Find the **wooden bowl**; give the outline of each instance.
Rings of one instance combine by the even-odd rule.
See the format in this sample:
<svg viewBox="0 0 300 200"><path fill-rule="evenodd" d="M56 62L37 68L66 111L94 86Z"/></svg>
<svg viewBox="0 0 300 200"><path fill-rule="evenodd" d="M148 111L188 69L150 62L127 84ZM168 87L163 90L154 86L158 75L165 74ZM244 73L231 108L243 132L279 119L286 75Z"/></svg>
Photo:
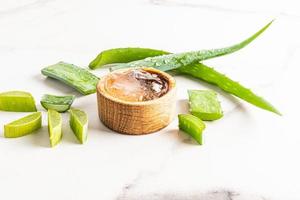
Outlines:
<svg viewBox="0 0 300 200"><path fill-rule="evenodd" d="M97 93L98 111L99 117L103 124L109 128L119 133L126 134L135 135L139 135L152 133L157 131L167 126L172 120L174 116L175 112L176 92L175 85L175 81L173 77L166 73L152 68L141 68L146 71L151 72L158 74L163 77L168 81L169 88L166 94L159 98L153 100L136 102L130 102L119 99L110 95L105 89L105 83L107 76L102 78L97 85Z"/></svg>

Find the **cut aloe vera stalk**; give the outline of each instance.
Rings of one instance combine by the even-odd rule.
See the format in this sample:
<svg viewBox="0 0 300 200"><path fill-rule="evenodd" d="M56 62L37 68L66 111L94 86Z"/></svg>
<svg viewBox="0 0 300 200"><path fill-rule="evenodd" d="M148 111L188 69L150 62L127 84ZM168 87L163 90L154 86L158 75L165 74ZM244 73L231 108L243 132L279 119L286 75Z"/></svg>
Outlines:
<svg viewBox="0 0 300 200"><path fill-rule="evenodd" d="M40 128L41 128L42 117L41 112L38 112L34 113L19 119L12 122L8 124L4 125L4 136L8 138L14 138L24 136L32 133L36 130Z"/></svg>
<svg viewBox="0 0 300 200"><path fill-rule="evenodd" d="M34 99L30 93L21 91L10 91L6 92L0 93L0 110L6 111L23 112L34 112L37 110L36 107Z"/></svg>
<svg viewBox="0 0 300 200"><path fill-rule="evenodd" d="M50 142L50 146L53 147L57 145L61 140L62 136L62 118L61 114L54 110L50 109L48 111L48 129Z"/></svg>
<svg viewBox="0 0 300 200"><path fill-rule="evenodd" d="M56 79L74 88L78 91L84 95L86 95L97 92L96 91L96 84L98 83L99 79L99 78L94 75L87 70L71 64L63 62L59 62L59 63L46 67L41 71L43 75Z"/></svg>
<svg viewBox="0 0 300 200"><path fill-rule="evenodd" d="M220 103L217 98L217 94L213 91L209 90L188 90L189 99L190 111L193 115L198 117L203 120L209 120L207 121L216 120L223 116L223 112Z"/></svg>
<svg viewBox="0 0 300 200"><path fill-rule="evenodd" d="M42 98L41 102L40 102L43 107L47 110L51 109L60 112L64 112L70 109L70 107L72 104L75 98L75 96L73 95L61 96L57 96L53 95L45 94Z"/></svg>
<svg viewBox="0 0 300 200"><path fill-rule="evenodd" d="M180 114L178 115L179 123L179 128L196 140L201 146L202 144L202 131L205 129L205 125L202 120L197 117L194 116L189 114Z"/></svg>
<svg viewBox="0 0 300 200"><path fill-rule="evenodd" d="M78 109L72 108L69 110L70 114L70 126L73 131L73 132L81 144L85 143L87 139L88 123L88 118L87 114L83 111L82 111Z"/></svg>

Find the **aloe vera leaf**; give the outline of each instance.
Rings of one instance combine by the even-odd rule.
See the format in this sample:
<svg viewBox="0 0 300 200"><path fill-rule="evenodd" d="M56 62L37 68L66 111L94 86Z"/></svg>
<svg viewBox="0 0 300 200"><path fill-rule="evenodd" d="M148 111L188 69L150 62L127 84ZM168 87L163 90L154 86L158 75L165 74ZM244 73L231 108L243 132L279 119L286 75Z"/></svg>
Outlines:
<svg viewBox="0 0 300 200"><path fill-rule="evenodd" d="M267 101L261 97L252 92L251 90L243 86L237 82L232 80L228 77L227 77L223 74L203 64L200 63L194 64L186 66L181 67L175 70L172 70L180 74L186 74L202 80L214 85L222 89L226 92L236 96L246 101L251 104L263 109L270 111L279 115L281 115L279 111L271 104ZM153 49L149 49L150 52ZM127 54L122 55L125 57L126 55ZM131 49L134 50L134 48ZM114 63L109 63L112 64Z"/></svg>
<svg viewBox="0 0 300 200"><path fill-rule="evenodd" d="M216 92L215 92L211 90L188 90L189 100L190 112L195 116L201 119L202 120L208 120L206 121L216 120L222 117L223 115L222 109L219 101L218 101Z"/></svg>
<svg viewBox="0 0 300 200"><path fill-rule="evenodd" d="M58 80L74 88L78 91L84 95L86 95L91 94L96 92L96 86L99 80L99 78L94 75L87 70L71 64L63 62L59 62L59 63L43 68L41 72L44 75Z"/></svg>
<svg viewBox="0 0 300 200"><path fill-rule="evenodd" d="M193 138L201 145L203 144L202 137L202 133L205 128L205 125L202 120L195 116L188 114L180 114L178 115L179 125L179 129L182 130Z"/></svg>
<svg viewBox="0 0 300 200"><path fill-rule="evenodd" d="M10 91L6 92L0 93L0 110L6 111L23 112L34 112L37 110L36 107L35 102L33 97L30 93L22 91Z"/></svg>
<svg viewBox="0 0 300 200"><path fill-rule="evenodd" d="M57 145L61 141L62 137L62 117L60 113L59 113L55 110L49 109L48 112L48 130L49 134L50 146L53 147Z"/></svg>
<svg viewBox="0 0 300 200"><path fill-rule="evenodd" d="M272 105L261 97L260 97L254 93L249 89L248 89L237 82L232 80L224 75L209 67L202 64L194 64L192 65L184 66L174 70L180 74L187 74L207 82L215 85L227 92L240 98L248 102L249 103L258 107L275 113L281 115L279 111ZM153 49L149 49L150 52ZM126 55L127 54L123 55L125 57ZM111 64L113 63L109 63L107 64ZM134 48L131 49L134 50Z"/></svg>
<svg viewBox="0 0 300 200"><path fill-rule="evenodd" d="M142 60L139 60L127 63L111 65L110 70L113 71L117 69L126 68L150 67L158 69L162 71L166 71L197 63L204 60L212 58L229 54L239 50L243 48L253 41L269 27L273 21L271 21L261 29L257 32L245 40L237 44L228 47L216 49L195 51L182 53L164 55L146 58Z"/></svg>
<svg viewBox="0 0 300 200"><path fill-rule="evenodd" d="M32 133L40 128L41 128L42 118L41 112L37 112L32 114L31 114L19 119L12 122L8 124L4 125L4 136L7 138L14 138L24 136Z"/></svg>
<svg viewBox="0 0 300 200"><path fill-rule="evenodd" d="M110 49L103 51L100 53L98 55L89 65L89 68L94 69L99 68L106 64L117 63L125 63L137 60L143 59L148 57L152 57L162 55L168 53L163 51L145 48L117 48L113 49Z"/></svg>
<svg viewBox="0 0 300 200"><path fill-rule="evenodd" d="M149 57L153 57L170 54L172 53L165 51L156 49L146 48L128 47L126 48L117 48L105 50L99 53L99 55L105 55L105 57L110 57L106 59L101 58L99 62L101 63L99 67L107 67L117 65L122 65L125 63L129 63L129 62L141 60Z"/></svg>
<svg viewBox="0 0 300 200"><path fill-rule="evenodd" d="M271 104L263 98L259 96L254 93L249 89L243 86L237 82L232 80L224 75L218 72L212 68L205 65L201 63L192 65L188 66L185 66L178 69L176 71L182 74L186 74L196 78L200 79L217 86L226 92L234 95L258 107L271 112L281 115L279 111Z"/></svg>
<svg viewBox="0 0 300 200"><path fill-rule="evenodd" d="M75 98L75 96L74 95L58 96L54 95L46 94L44 94L40 102L41 104L46 110L51 109L55 110L59 112L64 112L70 109L70 107L72 104Z"/></svg>
<svg viewBox="0 0 300 200"><path fill-rule="evenodd" d="M69 110L70 116L70 126L73 132L81 144L85 143L87 139L88 123L88 118L87 114L83 111L78 109L72 108Z"/></svg>

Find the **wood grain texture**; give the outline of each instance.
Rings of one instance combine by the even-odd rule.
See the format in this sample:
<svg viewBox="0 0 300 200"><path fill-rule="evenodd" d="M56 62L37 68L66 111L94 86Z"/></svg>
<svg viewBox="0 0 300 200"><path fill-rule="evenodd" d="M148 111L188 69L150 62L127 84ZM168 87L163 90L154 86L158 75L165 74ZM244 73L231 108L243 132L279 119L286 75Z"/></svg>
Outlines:
<svg viewBox="0 0 300 200"><path fill-rule="evenodd" d="M103 124L109 128L119 133L134 135L140 135L145 134L152 133L161 129L167 126L171 122L174 117L175 111L176 91L175 84L175 80L171 76L166 73L150 68L143 68L148 71L152 71L160 74L164 77L169 81L169 91L165 95L160 98L153 100L149 101L137 102L127 102L113 97L107 94L104 87L105 81L105 76L100 80L97 86L97 93L98 111L99 117Z"/></svg>

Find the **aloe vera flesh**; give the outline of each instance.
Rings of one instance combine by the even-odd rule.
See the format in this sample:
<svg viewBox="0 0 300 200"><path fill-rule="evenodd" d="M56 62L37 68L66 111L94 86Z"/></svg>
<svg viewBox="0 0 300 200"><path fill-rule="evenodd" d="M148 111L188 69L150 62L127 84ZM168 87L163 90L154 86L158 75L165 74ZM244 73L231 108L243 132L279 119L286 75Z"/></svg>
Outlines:
<svg viewBox="0 0 300 200"><path fill-rule="evenodd" d="M52 147L56 146L61 141L62 137L62 117L60 113L54 110L50 109L48 111L48 131L49 135L50 145Z"/></svg>
<svg viewBox="0 0 300 200"><path fill-rule="evenodd" d="M7 138L14 138L24 136L32 133L40 128L41 128L42 121L42 117L41 112L38 112L31 114L19 119L12 122L8 124L4 125L4 136Z"/></svg>
<svg viewBox="0 0 300 200"><path fill-rule="evenodd" d="M6 92L0 93L0 110L6 111L21 112L34 112L38 109L36 109L35 101L33 97L30 93L22 91L10 91Z"/></svg>
<svg viewBox="0 0 300 200"><path fill-rule="evenodd" d="M205 125L203 121L197 117L189 114L180 114L178 115L179 125L179 129L183 131L189 135L194 139L201 145L203 144L202 135L203 130L205 129Z"/></svg>
<svg viewBox="0 0 300 200"><path fill-rule="evenodd" d="M142 60L139 60L127 63L120 64L116 64L110 68L112 71L117 69L126 68L150 67L158 69L162 71L166 71L197 63L204 60L212 58L229 54L237 51L243 48L253 41L269 27L273 21L269 23L257 32L248 38L241 42L231 46L223 48L206 50L195 51L182 53L164 55L153 57L149 57Z"/></svg>
<svg viewBox="0 0 300 200"><path fill-rule="evenodd" d="M217 98L217 94L214 91L210 90L188 90L190 110L191 114L201 119L202 120L210 121L212 120L216 120L222 117L223 116L223 112L220 103Z"/></svg>
<svg viewBox="0 0 300 200"><path fill-rule="evenodd" d="M60 96L52 95L48 94L44 94L42 98L40 103L46 110L50 109L55 110L58 112L64 112L70 109L71 106L75 98L75 96L74 95Z"/></svg>
<svg viewBox="0 0 300 200"><path fill-rule="evenodd" d="M72 108L69 110L70 116L70 126L73 132L78 140L81 144L85 143L87 139L88 123L88 118L87 114L83 111L82 111L78 109Z"/></svg>
<svg viewBox="0 0 300 200"><path fill-rule="evenodd" d="M68 85L69 86L74 88L82 94L85 95L91 94L96 92L96 86L99 80L99 78L94 75L87 70L71 64L63 62L59 62L59 63L43 68L41 72L44 75L58 80Z"/></svg>
<svg viewBox="0 0 300 200"><path fill-rule="evenodd" d="M103 51L100 53L98 55L89 65L89 68L94 69L102 67L104 65L114 63L125 63L150 57L158 56L161 55L166 54L168 53L160 50L157 50L145 48L116 48L114 49L110 49Z"/></svg>

